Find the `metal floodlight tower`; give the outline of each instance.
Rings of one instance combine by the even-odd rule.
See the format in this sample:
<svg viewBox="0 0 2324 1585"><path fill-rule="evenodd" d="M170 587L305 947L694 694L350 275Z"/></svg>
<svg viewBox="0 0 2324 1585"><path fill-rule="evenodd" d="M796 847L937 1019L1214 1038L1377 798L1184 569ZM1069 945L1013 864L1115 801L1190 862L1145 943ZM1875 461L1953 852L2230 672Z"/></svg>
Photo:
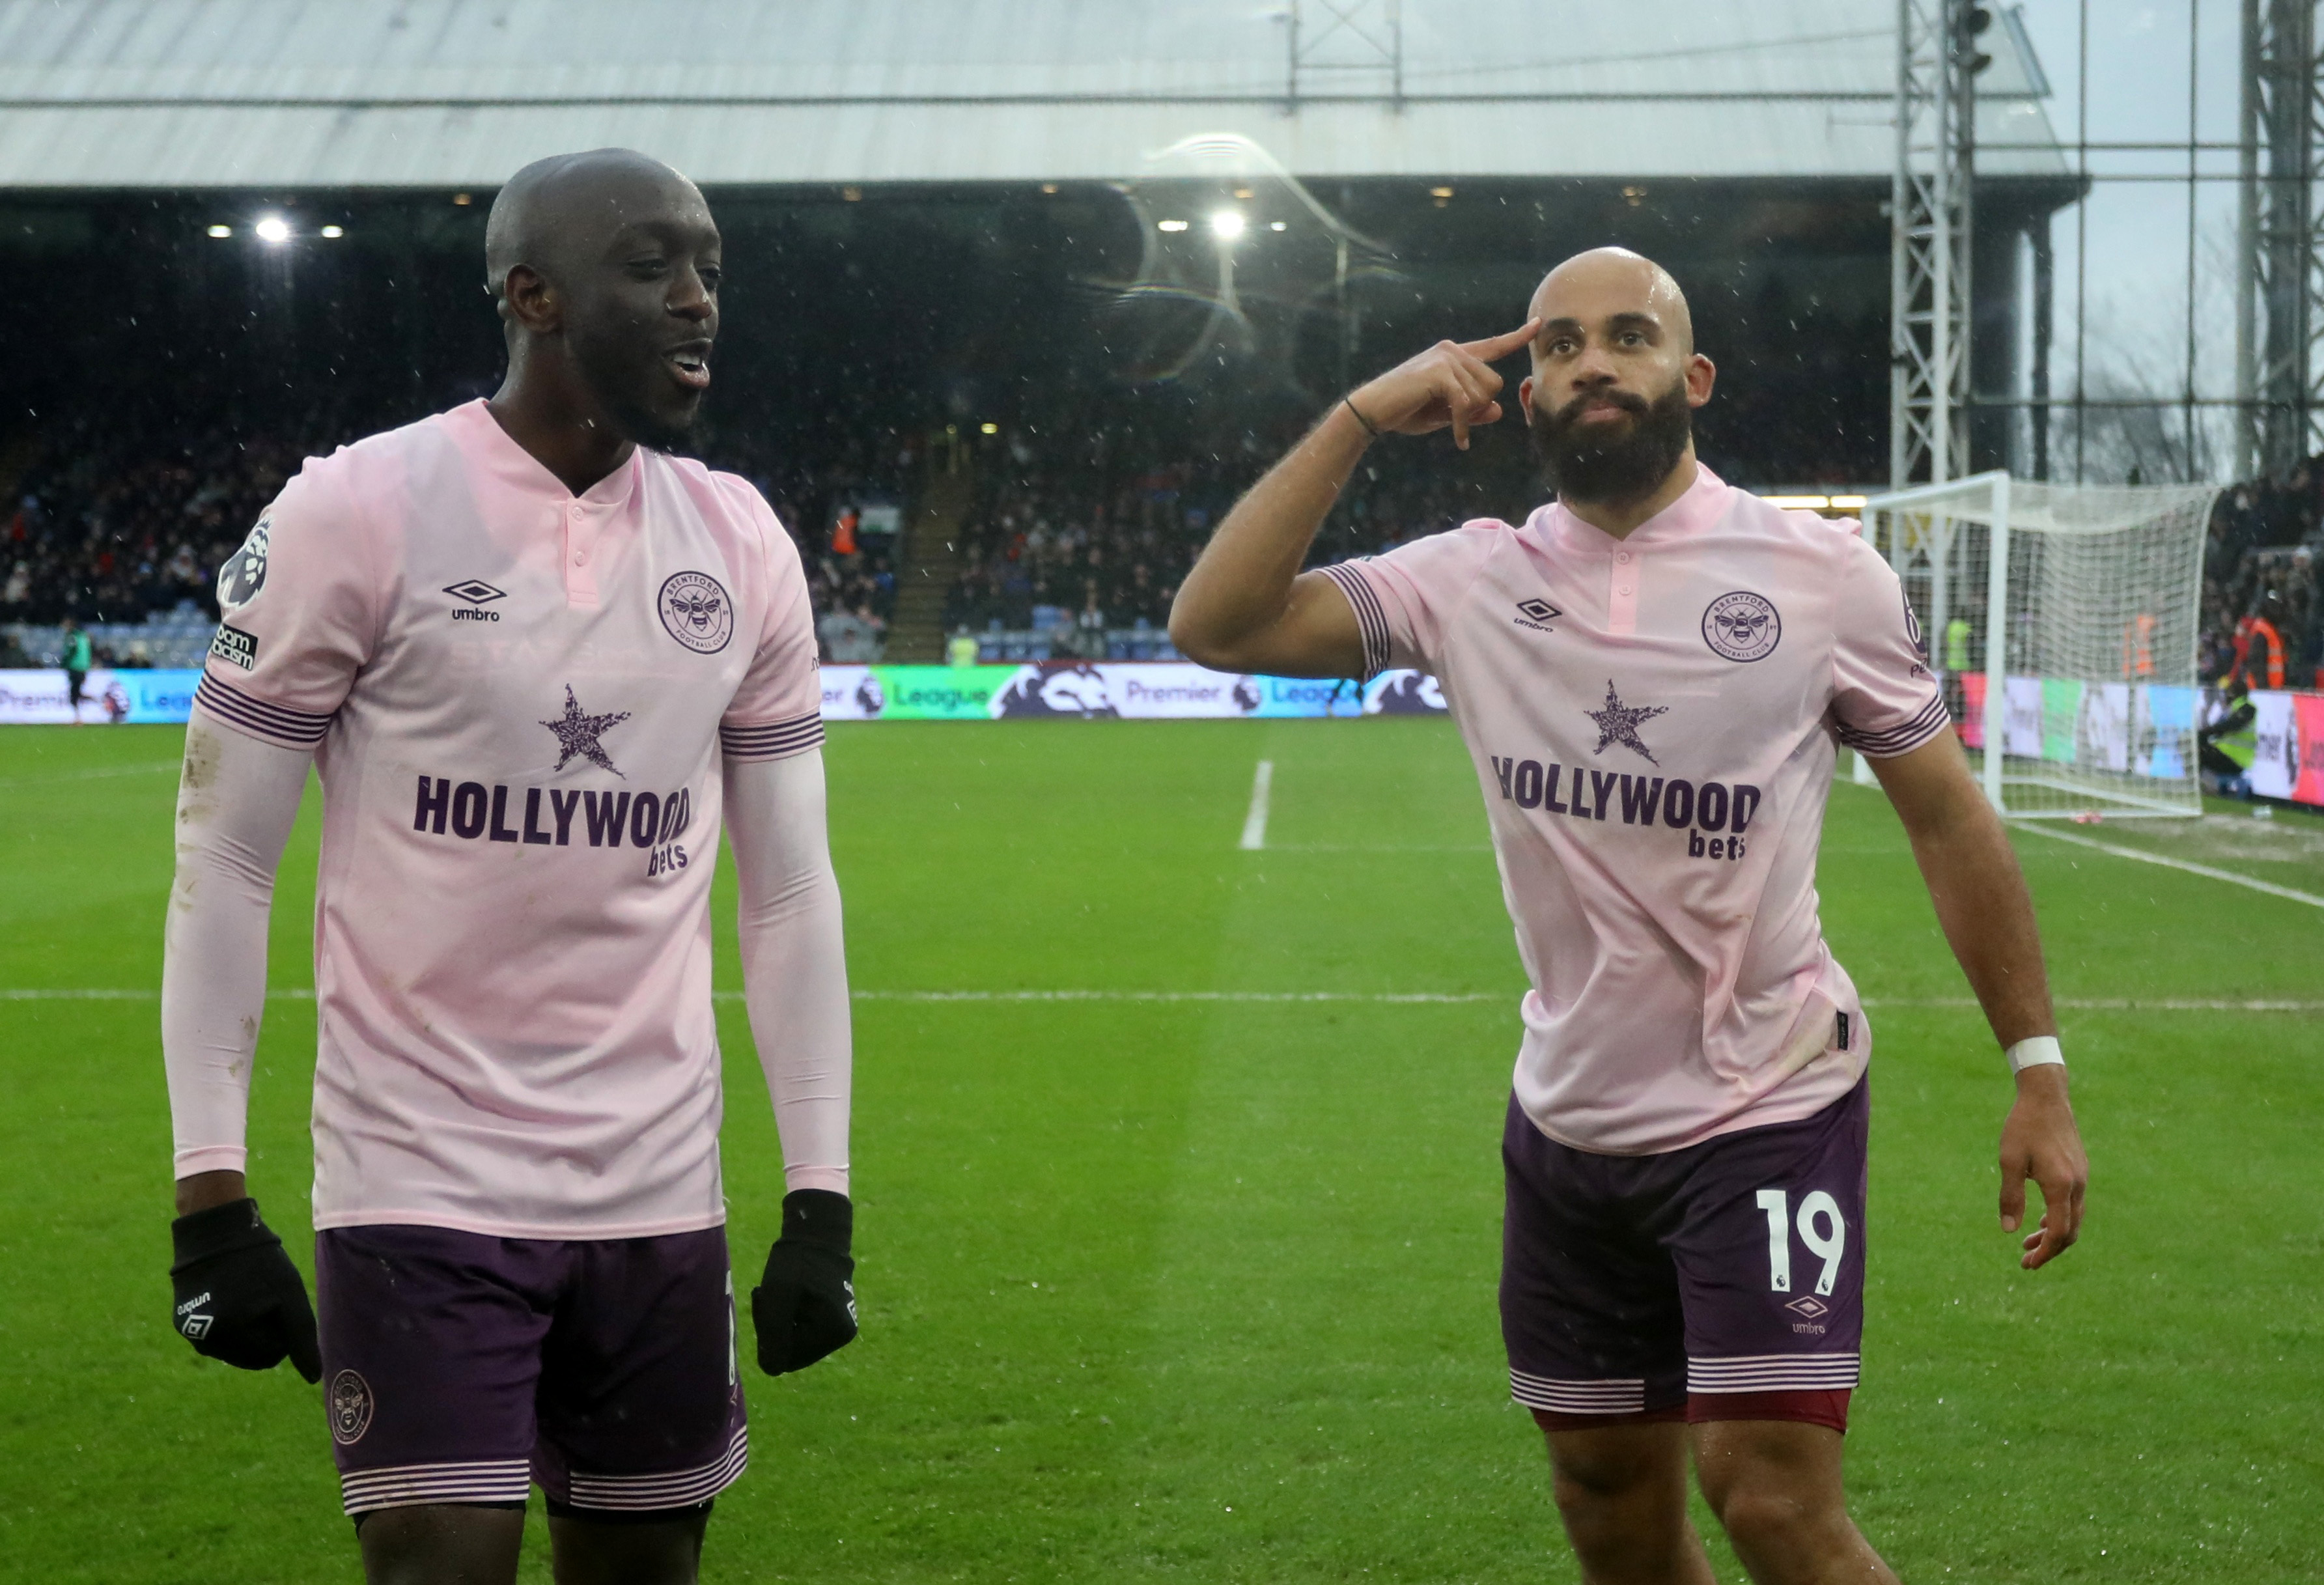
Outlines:
<svg viewBox="0 0 2324 1585"><path fill-rule="evenodd" d="M1399 115L1404 109L1402 0L1290 0L1280 15L1287 30L1286 112L1296 115L1304 97L1313 97L1315 87L1323 86L1323 97L1372 97L1386 100Z"/></svg>
<svg viewBox="0 0 2324 1585"><path fill-rule="evenodd" d="M2319 237L2316 188L2324 172L2324 99L2320 99L2317 0L2244 0L2240 140L2240 274L2237 306L2238 471L2241 475L2288 474L2324 439L2324 359L2317 355L2317 340L2324 332L2324 237Z"/></svg>
<svg viewBox="0 0 2324 1585"><path fill-rule="evenodd" d="M1970 380L1971 227L1974 174L1975 76L1990 60L1977 49L1977 38L1991 22L1990 11L1976 0L1898 0L1897 152L1892 194L1891 486L1942 482L1967 472Z"/></svg>

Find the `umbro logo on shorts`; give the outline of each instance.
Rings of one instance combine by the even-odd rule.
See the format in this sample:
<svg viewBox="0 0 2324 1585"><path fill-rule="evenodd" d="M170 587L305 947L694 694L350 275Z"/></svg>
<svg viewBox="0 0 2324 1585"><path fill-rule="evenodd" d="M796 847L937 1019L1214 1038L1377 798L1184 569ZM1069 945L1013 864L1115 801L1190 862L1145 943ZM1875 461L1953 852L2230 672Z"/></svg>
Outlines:
<svg viewBox="0 0 2324 1585"><path fill-rule="evenodd" d="M1555 631L1544 624L1563 614L1562 611L1546 601L1536 597L1517 602L1516 607L1519 613L1515 624L1545 633Z"/></svg>
<svg viewBox="0 0 2324 1585"><path fill-rule="evenodd" d="M483 580L471 578L444 587L444 592L467 604L453 609L450 614L454 620L498 622L501 613L484 608L506 596L507 593Z"/></svg>

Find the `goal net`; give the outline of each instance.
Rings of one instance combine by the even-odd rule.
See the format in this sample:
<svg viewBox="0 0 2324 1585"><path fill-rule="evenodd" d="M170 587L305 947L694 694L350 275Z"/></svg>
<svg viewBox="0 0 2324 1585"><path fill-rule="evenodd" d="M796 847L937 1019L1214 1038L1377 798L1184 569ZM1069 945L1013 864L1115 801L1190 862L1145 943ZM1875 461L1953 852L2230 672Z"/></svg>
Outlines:
<svg viewBox="0 0 2324 1585"><path fill-rule="evenodd" d="M1871 498L1862 512L1865 536L1898 570L1953 714L1990 800L2009 817L2199 816L2201 809L2195 735L2201 701L2197 665L2202 551L2215 486L2122 487L2034 484L1991 473Z"/></svg>

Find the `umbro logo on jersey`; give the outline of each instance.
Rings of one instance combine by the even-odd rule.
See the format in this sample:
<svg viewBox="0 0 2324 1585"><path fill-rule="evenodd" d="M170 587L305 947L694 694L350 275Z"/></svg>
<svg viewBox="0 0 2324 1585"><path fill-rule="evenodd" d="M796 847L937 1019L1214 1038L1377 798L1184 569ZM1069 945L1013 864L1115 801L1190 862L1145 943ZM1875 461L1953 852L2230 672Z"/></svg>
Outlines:
<svg viewBox="0 0 2324 1585"><path fill-rule="evenodd" d="M505 592L480 579L471 578L444 587L444 592L467 604L450 612L454 620L498 622L501 617L499 612L486 609L490 604L507 597Z"/></svg>
<svg viewBox="0 0 2324 1585"><path fill-rule="evenodd" d="M1519 614L1515 624L1545 633L1555 631L1545 625L1551 620L1563 614L1562 611L1546 601L1536 597L1517 602L1516 607Z"/></svg>

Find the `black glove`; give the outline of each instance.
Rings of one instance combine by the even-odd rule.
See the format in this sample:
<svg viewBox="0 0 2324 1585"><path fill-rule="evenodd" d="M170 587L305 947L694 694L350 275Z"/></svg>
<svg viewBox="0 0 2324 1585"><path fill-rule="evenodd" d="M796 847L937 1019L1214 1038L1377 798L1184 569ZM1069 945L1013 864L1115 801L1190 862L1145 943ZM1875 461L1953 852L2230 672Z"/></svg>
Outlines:
<svg viewBox="0 0 2324 1585"><path fill-rule="evenodd" d="M300 1275L286 1253L278 1236L264 1225L254 1199L245 1199L179 1217L172 1222L174 1326L199 1353L246 1370L268 1369L287 1357L308 1383L318 1382L321 1369L315 1317Z"/></svg>
<svg viewBox="0 0 2324 1585"><path fill-rule="evenodd" d="M802 1189L788 1193L783 1202L782 1233L770 1250L761 1284L751 1292L759 1365L770 1377L804 1368L853 1341L858 1332L857 1308L852 1281L852 1203L846 1196L825 1190Z"/></svg>

